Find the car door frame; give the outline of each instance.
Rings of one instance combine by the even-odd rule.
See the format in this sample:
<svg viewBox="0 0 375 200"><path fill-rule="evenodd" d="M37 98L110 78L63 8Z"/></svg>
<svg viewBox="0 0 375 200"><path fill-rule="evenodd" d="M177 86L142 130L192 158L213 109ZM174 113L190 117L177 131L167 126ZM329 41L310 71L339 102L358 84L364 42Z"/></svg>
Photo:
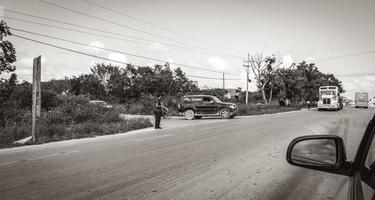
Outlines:
<svg viewBox="0 0 375 200"><path fill-rule="evenodd" d="M364 195L362 185L362 181L371 187L375 192L375 175L370 173L372 172L367 168L365 164L375 133L375 114L372 119L369 123L363 136L359 146L357 150L356 155L352 163L351 168L351 175L349 187L349 200L364 200Z"/></svg>
<svg viewBox="0 0 375 200"><path fill-rule="evenodd" d="M202 115L203 111L203 109L201 105L203 104L203 96L193 96L192 98L191 96L192 102L193 107L194 105L195 111L195 115ZM199 101L196 100L199 99Z"/></svg>
<svg viewBox="0 0 375 200"><path fill-rule="evenodd" d="M217 111L217 104L212 97L208 96L203 96L202 101L202 106L203 114L206 115L216 115ZM209 102L208 100L208 104L205 100L204 102L204 98L209 98L210 100Z"/></svg>

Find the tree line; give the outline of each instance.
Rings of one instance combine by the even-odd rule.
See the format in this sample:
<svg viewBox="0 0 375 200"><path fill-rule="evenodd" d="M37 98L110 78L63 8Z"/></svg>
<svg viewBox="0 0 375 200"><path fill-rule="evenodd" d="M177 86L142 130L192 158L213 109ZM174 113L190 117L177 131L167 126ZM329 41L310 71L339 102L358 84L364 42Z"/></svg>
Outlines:
<svg viewBox="0 0 375 200"><path fill-rule="evenodd" d="M345 92L341 81L332 74L328 74L321 72L315 64L316 63L307 63L305 60L297 64L293 63L289 66L283 66L281 59L274 56L266 57L264 58L262 54L256 54L251 56L250 63L251 70L255 76L256 85L257 85L259 94L262 96L263 103L267 105L274 100L288 99L295 103L303 103L307 101L318 101L318 91L320 86L328 85L337 86L340 93Z"/></svg>
<svg viewBox="0 0 375 200"><path fill-rule="evenodd" d="M93 99L107 100L112 103L129 103L136 101L145 96L156 96L157 94L166 95L174 95L183 94L198 90L198 86L192 81L188 79L183 71L179 67L173 70L172 70L167 62L165 65L154 65L153 67L145 66L137 67L129 64L125 67L116 66L111 64L98 63L91 67L91 72L88 74L83 74L79 76L57 80L52 80L42 83L42 88L60 93L75 95L83 95Z"/></svg>

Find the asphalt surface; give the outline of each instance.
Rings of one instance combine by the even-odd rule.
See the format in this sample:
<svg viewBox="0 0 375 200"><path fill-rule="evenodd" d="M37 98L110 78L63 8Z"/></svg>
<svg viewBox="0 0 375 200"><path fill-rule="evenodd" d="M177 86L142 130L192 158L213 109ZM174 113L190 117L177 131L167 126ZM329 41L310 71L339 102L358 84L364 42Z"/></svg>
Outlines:
<svg viewBox="0 0 375 200"><path fill-rule="evenodd" d="M315 110L300 111L280 114L240 117L230 120L213 119L187 120L180 118L162 121L163 130L147 129L123 134L16 148L0 150L0 199L168 199L189 199L193 200L206 199L290 199L296 200L311 199L332 199L342 184L344 177L300 168L289 165L285 159L286 148L293 138L304 135L317 134L335 134L344 137L349 160L353 156L368 122L375 113L375 109L353 109L349 108L338 112L319 112Z"/></svg>

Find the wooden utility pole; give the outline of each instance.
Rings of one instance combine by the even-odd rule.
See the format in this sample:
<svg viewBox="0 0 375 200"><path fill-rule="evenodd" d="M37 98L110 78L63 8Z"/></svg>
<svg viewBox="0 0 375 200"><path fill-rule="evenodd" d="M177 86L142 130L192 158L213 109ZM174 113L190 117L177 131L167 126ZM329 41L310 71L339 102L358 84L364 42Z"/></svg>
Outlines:
<svg viewBox="0 0 375 200"><path fill-rule="evenodd" d="M250 55L248 53L248 57L247 60L243 60L244 64L243 65L246 69L246 101L245 99L247 105L248 103L248 89L249 77L249 73L250 61L251 63L250 59Z"/></svg>
<svg viewBox="0 0 375 200"><path fill-rule="evenodd" d="M32 139L35 143L36 139L36 136L35 131L37 118L39 118L41 114L41 83L40 85L41 79L41 55L33 60L33 75L32 94Z"/></svg>

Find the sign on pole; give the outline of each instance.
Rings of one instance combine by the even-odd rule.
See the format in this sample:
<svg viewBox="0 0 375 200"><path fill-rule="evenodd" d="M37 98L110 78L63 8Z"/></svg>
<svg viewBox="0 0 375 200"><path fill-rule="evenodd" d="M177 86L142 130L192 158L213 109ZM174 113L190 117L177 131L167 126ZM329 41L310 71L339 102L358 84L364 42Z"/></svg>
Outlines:
<svg viewBox="0 0 375 200"><path fill-rule="evenodd" d="M41 55L33 60L33 72L32 99L32 137L33 141L36 141L36 138L35 129L37 118L39 118L41 114L41 83L40 85L41 79Z"/></svg>

